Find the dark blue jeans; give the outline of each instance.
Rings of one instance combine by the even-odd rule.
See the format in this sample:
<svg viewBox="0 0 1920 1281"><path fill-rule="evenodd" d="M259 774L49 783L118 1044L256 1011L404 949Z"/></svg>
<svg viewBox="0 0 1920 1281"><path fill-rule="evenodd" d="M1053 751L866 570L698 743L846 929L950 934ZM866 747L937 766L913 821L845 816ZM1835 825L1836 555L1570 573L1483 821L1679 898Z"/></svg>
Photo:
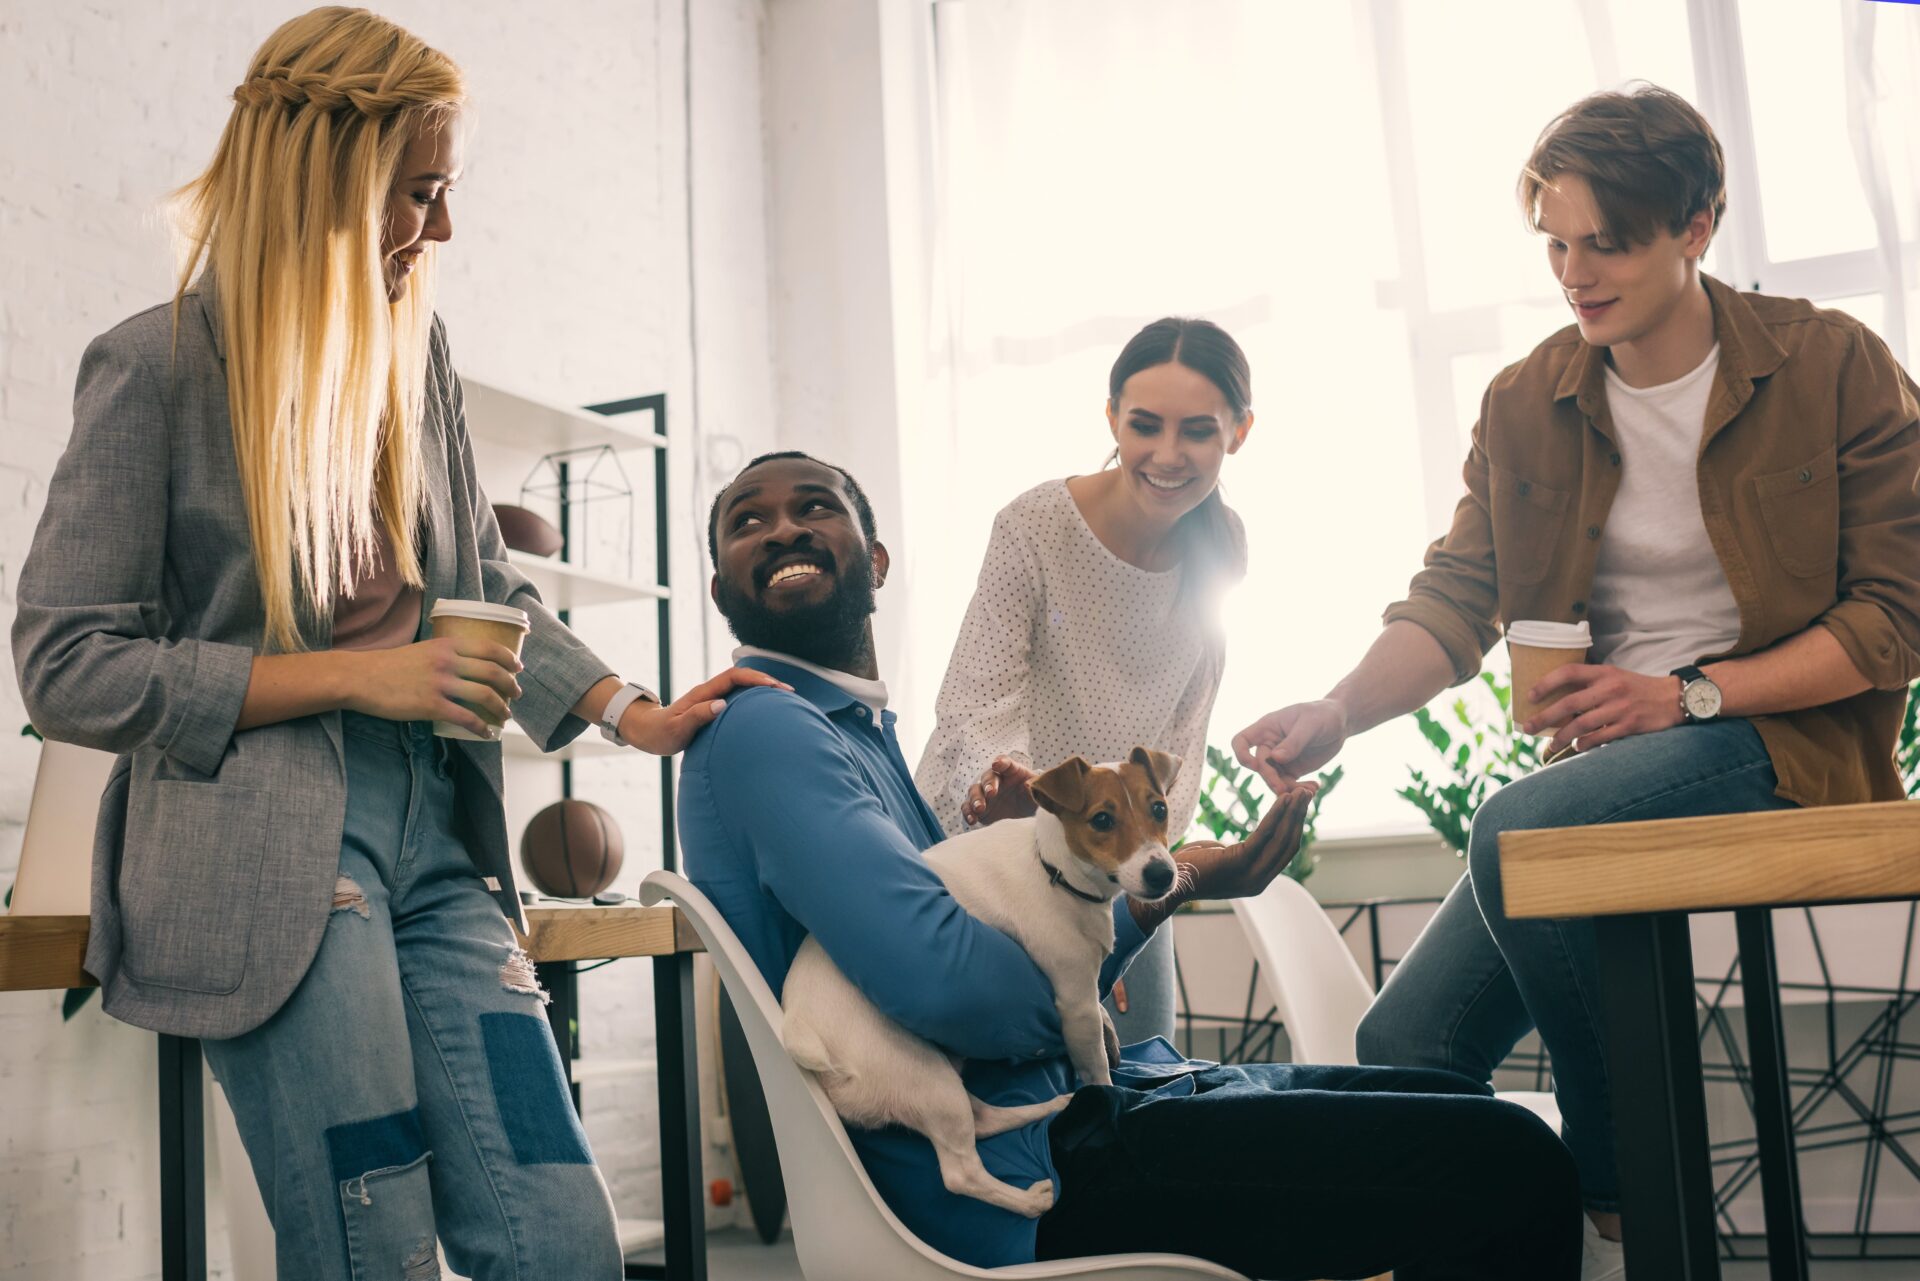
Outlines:
<svg viewBox="0 0 1920 1281"><path fill-rule="evenodd" d="M1509 920L1502 909L1498 857L1500 832L1789 808L1792 804L1774 795L1776 776L1758 733L1746 719L1675 728L1617 741L1519 780L1491 796L1476 813L1469 841L1468 869L1385 986L1358 1030L1358 1056L1366 1063L1444 1069L1484 1084L1522 1036L1536 1028L1550 1057L1565 1139L1578 1162L1585 1204L1595 1210L1618 1210L1618 1198L1594 931L1591 920Z"/></svg>
<svg viewBox="0 0 1920 1281"><path fill-rule="evenodd" d="M1266 1280L1367 1277L1393 1270L1398 1281L1574 1281L1580 1270L1581 1233L1577 1175L1565 1146L1537 1117L1458 1076L1431 1070L1262 1064L1199 1069L1189 1097L1161 1097L1122 1087L1083 1087L1049 1128L1060 1198L1038 1224L1037 1253L1040 1260L1124 1252L1173 1252L1202 1257Z"/></svg>

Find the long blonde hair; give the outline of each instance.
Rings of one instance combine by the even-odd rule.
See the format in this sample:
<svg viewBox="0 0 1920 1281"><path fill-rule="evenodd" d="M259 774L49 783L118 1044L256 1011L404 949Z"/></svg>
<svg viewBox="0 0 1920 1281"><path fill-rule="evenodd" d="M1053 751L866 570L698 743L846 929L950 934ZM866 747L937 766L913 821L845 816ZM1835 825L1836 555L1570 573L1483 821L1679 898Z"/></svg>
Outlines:
<svg viewBox="0 0 1920 1281"><path fill-rule="evenodd" d="M402 300L388 303L381 249L387 204L403 153L418 132L444 124L464 99L463 75L452 61L395 24L362 9L324 6L278 27L254 56L210 166L176 195L187 252L174 307L205 260L223 329L232 436L243 485L270 650L302 649L300 611L322 616L372 561L378 519L391 541L396 571L413 587L424 585L415 531L421 500L418 449L432 324L432 253L423 254Z"/></svg>

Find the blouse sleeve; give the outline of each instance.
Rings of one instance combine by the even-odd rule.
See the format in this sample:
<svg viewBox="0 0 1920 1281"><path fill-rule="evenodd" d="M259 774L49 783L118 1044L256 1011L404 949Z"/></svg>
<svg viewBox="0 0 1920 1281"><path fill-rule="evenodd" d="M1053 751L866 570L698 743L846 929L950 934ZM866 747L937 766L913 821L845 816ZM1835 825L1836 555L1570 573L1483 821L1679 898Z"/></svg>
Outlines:
<svg viewBox="0 0 1920 1281"><path fill-rule="evenodd" d="M996 756L1006 755L1031 769L1030 745L1031 651L1035 616L1042 607L1043 583L1032 540L1020 530L1011 507L996 516L988 549L936 702L936 727L917 768L915 781L949 836L965 830L962 809L968 789Z"/></svg>

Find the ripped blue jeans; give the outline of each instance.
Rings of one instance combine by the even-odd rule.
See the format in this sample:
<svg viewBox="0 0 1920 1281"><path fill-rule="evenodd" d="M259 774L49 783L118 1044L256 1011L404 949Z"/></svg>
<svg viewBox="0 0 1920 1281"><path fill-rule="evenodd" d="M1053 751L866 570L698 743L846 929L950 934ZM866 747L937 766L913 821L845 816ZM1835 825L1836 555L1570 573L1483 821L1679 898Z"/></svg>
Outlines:
<svg viewBox="0 0 1920 1281"><path fill-rule="evenodd" d="M204 1043L207 1058L230 1103L275 1230L279 1277L287 1281L432 1281L440 1276L434 1248L437 1236L451 1266L474 1281L610 1280L623 1274L611 1202L573 1108L530 965L452 828L455 799L443 747L426 726L344 713L348 802L333 912L313 965L286 1004L261 1026L239 1037Z"/></svg>

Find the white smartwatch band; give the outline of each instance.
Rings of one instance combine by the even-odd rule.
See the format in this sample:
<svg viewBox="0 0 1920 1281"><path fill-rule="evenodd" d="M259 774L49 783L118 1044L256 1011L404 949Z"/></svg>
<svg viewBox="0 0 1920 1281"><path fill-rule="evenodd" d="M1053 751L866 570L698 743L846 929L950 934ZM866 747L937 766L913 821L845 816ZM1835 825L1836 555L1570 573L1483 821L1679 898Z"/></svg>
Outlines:
<svg viewBox="0 0 1920 1281"><path fill-rule="evenodd" d="M628 707L637 700L643 699L659 704L658 696L649 689L629 681L611 697L601 715L599 724L600 732L608 741L623 746L630 746L619 734L618 729L620 721Z"/></svg>

